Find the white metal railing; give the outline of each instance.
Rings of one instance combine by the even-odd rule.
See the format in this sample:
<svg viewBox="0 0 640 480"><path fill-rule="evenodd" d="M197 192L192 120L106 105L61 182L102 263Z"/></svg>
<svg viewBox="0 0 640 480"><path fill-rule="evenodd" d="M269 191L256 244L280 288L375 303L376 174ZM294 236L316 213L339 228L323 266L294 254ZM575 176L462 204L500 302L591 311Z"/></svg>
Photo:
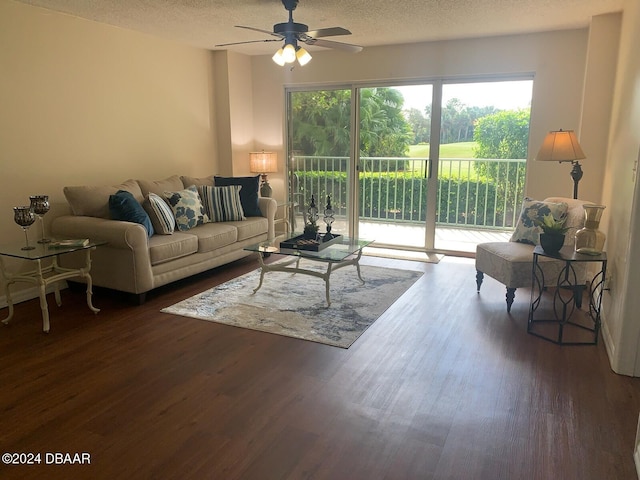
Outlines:
<svg viewBox="0 0 640 480"><path fill-rule="evenodd" d="M441 158L438 169L436 223L443 226L471 226L475 228L508 229L515 227L523 196L526 161L522 159L475 159ZM427 179L430 171L430 160L422 158L380 157L361 157L359 172L359 213L361 219L399 222L424 223L426 218ZM299 203L307 205L312 194L316 197L319 209L323 210L327 195L331 196L333 208L337 216L346 215L348 182L347 175L349 158L345 157L317 156L295 156L290 173L291 192L300 198Z"/></svg>

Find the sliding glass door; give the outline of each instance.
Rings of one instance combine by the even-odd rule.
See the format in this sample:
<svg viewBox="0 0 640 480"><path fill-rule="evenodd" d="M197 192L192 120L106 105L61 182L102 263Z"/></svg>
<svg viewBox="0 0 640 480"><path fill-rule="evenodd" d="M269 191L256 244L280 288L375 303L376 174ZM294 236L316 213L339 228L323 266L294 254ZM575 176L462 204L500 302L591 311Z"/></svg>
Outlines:
<svg viewBox="0 0 640 480"><path fill-rule="evenodd" d="M364 238L374 238L378 245L424 249L426 244L429 177L429 147L431 123L432 84L422 85L359 88L358 121L359 132L358 233Z"/></svg>
<svg viewBox="0 0 640 480"><path fill-rule="evenodd" d="M322 213L325 209L329 197L334 214L333 230L347 235L352 229L351 214L350 208L354 203L352 197L353 193L352 189L354 170L352 147L352 89L324 89L309 91L291 91L288 95L288 116L289 200L292 204L290 221L294 231L302 231L306 217L312 198L320 212L319 224L321 231L325 229Z"/></svg>
<svg viewBox="0 0 640 480"><path fill-rule="evenodd" d="M531 97L533 80L453 83L443 83L439 131L437 201L437 209L435 221L434 249L438 251L475 252L475 246L481 242L507 240L519 214L524 191Z"/></svg>
<svg viewBox="0 0 640 480"><path fill-rule="evenodd" d="M520 206L524 185L532 79L512 81L450 83L440 80L420 84L402 85L351 86L342 88L287 91L287 120L290 199L294 206L291 219L296 230L301 232L312 195L319 210L324 211L329 197L335 214L333 231L375 240L377 246L432 251L475 251L475 245L482 241L505 238L505 231L513 226ZM319 223L322 231L324 227L321 213Z"/></svg>

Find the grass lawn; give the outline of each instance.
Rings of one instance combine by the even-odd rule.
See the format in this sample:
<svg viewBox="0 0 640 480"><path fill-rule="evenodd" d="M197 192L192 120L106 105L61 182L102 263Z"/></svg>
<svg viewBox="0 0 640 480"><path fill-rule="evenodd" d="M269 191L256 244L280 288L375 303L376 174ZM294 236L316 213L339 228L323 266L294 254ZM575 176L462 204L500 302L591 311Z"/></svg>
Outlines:
<svg viewBox="0 0 640 480"><path fill-rule="evenodd" d="M473 158L473 149L477 144L474 142L460 142L458 143L444 144L440 146L440 156L443 158ZM420 144L418 145L413 145L409 147L409 157L413 158L418 157L420 158L429 156L429 144Z"/></svg>
<svg viewBox="0 0 640 480"><path fill-rule="evenodd" d="M460 162L441 160L446 158L459 159L473 159L473 149L477 144L474 142L460 142L458 143L444 144L440 146L440 174L452 178L466 178L475 181L479 178L474 170L468 171L466 169L469 165L464 165L464 172L458 171L461 166ZM429 152L429 144L410 145L409 158L428 158Z"/></svg>

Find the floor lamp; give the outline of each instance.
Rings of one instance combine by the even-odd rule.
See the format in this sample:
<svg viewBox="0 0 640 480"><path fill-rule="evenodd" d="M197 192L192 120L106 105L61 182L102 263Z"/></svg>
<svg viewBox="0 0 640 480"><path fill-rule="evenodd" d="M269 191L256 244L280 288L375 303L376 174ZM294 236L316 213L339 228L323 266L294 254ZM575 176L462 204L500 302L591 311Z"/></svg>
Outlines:
<svg viewBox="0 0 640 480"><path fill-rule="evenodd" d="M570 173L574 183L573 196L574 200L578 198L578 183L583 175L580 163L577 161L586 157L582 149L573 130L561 130L556 131L552 131L547 134L535 160L540 161L556 161L560 163L570 161L573 167Z"/></svg>

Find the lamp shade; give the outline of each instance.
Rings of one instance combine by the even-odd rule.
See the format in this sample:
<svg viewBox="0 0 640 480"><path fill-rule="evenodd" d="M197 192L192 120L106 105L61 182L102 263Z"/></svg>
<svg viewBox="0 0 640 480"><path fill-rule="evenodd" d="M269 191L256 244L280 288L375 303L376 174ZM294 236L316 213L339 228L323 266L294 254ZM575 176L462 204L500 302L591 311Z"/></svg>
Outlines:
<svg viewBox="0 0 640 480"><path fill-rule="evenodd" d="M250 152L250 171L254 173L270 173L277 172L277 156L275 152L268 152L263 151L259 152Z"/></svg>
<svg viewBox="0 0 640 480"><path fill-rule="evenodd" d="M272 59L274 62L280 66L284 66L285 65L285 61L283 57L283 48L281 48L273 55Z"/></svg>
<svg viewBox="0 0 640 480"><path fill-rule="evenodd" d="M307 64L312 58L312 56L303 48L301 47L300 46L296 52L296 57L300 66L303 66Z"/></svg>
<svg viewBox="0 0 640 480"><path fill-rule="evenodd" d="M581 147L573 130L561 130L557 131L552 131L547 134L539 151L535 159L538 161L555 161L560 162L575 161L586 157Z"/></svg>
<svg viewBox="0 0 640 480"><path fill-rule="evenodd" d="M293 63L296 59L296 49L294 45L289 43L288 43L284 45L282 57L285 63Z"/></svg>

